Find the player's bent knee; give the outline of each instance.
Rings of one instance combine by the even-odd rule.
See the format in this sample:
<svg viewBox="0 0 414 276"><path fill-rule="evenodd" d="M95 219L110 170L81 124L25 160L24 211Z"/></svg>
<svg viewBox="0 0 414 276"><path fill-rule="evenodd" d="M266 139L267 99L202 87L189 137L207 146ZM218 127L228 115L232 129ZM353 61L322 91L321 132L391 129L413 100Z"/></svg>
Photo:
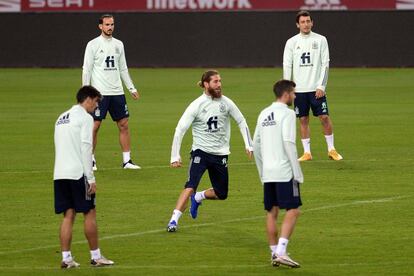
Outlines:
<svg viewBox="0 0 414 276"><path fill-rule="evenodd" d="M227 193L220 193L216 191L215 190L216 195L219 200L223 200L227 199L228 195Z"/></svg>

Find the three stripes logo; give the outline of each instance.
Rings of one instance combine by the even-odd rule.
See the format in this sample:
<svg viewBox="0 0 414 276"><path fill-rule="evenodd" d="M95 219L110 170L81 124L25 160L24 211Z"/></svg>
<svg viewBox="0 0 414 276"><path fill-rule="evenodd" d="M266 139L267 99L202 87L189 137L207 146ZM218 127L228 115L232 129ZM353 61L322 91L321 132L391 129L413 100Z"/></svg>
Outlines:
<svg viewBox="0 0 414 276"><path fill-rule="evenodd" d="M276 123L274 119L274 114L272 111L271 114L268 115L262 123L262 125L263 127L276 125Z"/></svg>
<svg viewBox="0 0 414 276"><path fill-rule="evenodd" d="M70 117L70 113L68 113L64 115L60 118L58 120L56 124L57 125L66 124L70 122L69 115Z"/></svg>

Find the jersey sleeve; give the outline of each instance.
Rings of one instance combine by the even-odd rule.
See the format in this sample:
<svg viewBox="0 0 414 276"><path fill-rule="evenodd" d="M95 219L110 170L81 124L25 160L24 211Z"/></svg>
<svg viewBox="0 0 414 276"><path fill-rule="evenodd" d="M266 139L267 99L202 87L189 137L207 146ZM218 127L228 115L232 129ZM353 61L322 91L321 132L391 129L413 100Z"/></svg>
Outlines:
<svg viewBox="0 0 414 276"><path fill-rule="evenodd" d="M89 85L90 85L91 81L92 69L93 69L94 61L94 53L93 46L91 42L89 42L86 47L84 55L83 69L82 72L82 86Z"/></svg>
<svg viewBox="0 0 414 276"><path fill-rule="evenodd" d="M121 50L119 60L119 65L120 75L126 87L129 91L131 93L137 92L137 90L134 85L130 77L127 65L125 54L125 50L123 45L121 42Z"/></svg>
<svg viewBox="0 0 414 276"><path fill-rule="evenodd" d="M321 42L321 73L317 82L317 89L322 89L320 90L325 91L327 85L329 69L329 64L330 60L329 53L329 49L327 40L324 36Z"/></svg>
<svg viewBox="0 0 414 276"><path fill-rule="evenodd" d="M258 170L259 178L262 179L263 164L261 150L261 135L260 116L259 116L254 134L253 143L254 156L256 164L257 170Z"/></svg>
<svg viewBox="0 0 414 276"><path fill-rule="evenodd" d="M197 113L197 107L195 102L192 102L187 108L181 117L176 127L173 140L171 152L171 156L170 163L181 161L180 151L182 140L186 132L191 125L195 118Z"/></svg>
<svg viewBox="0 0 414 276"><path fill-rule="evenodd" d="M283 119L282 130L282 135L283 141L286 141L296 143L296 120L295 113L291 110L290 111L287 116Z"/></svg>
<svg viewBox="0 0 414 276"><path fill-rule="evenodd" d="M292 76L293 60L293 53L292 40L288 40L285 45L283 57L283 79L290 80L292 80Z"/></svg>
<svg viewBox="0 0 414 276"><path fill-rule="evenodd" d="M93 130L93 120L91 116L87 115L91 118L85 118L81 126L81 154L83 170L84 174L86 177L88 181L88 183L95 183L95 179L92 168L92 148L93 140L92 136Z"/></svg>
<svg viewBox="0 0 414 276"><path fill-rule="evenodd" d="M244 117L239 109L234 102L229 99L229 113L238 125L239 128L245 145L245 149L250 150L248 151L253 151L253 147L250 132L248 126Z"/></svg>
<svg viewBox="0 0 414 276"><path fill-rule="evenodd" d="M299 163L297 154L296 143L296 119L295 114L292 110L284 119L282 127L282 132L283 142L284 148L293 172L293 176L296 181L303 183L303 175Z"/></svg>

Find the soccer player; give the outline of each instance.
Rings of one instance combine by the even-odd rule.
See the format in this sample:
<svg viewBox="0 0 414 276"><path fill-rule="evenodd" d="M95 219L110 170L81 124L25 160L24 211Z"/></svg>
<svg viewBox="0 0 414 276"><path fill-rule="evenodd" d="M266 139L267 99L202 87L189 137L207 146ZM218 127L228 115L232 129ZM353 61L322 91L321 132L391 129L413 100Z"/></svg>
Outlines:
<svg viewBox="0 0 414 276"><path fill-rule="evenodd" d="M264 207L267 212L267 233L269 244L271 251L271 262L273 266L278 266L281 264L291 267L299 267L300 265L289 257L286 250L290 236L291 236L298 217L300 213L298 207L302 205L300 194L299 183L303 183L303 175L297 158L296 143L296 134L295 115L294 111L288 108L295 99L295 83L288 80L282 80L275 83L273 90L276 97L276 101L262 111L258 118L253 140L256 164L264 190ZM286 213L282 223L279 238L276 224L278 215L280 209L286 209Z"/></svg>
<svg viewBox="0 0 414 276"><path fill-rule="evenodd" d="M107 14L100 16L98 27L101 31L101 35L88 43L86 47L84 58L82 80L82 85L92 85L104 96L98 107L94 112L93 149L94 153L97 143L97 135L103 119L105 119L108 110L114 122L116 121L119 131L119 140L123 154L123 163L122 167L125 169L140 169L140 167L132 162L130 154L130 137L128 123L129 113L121 81L121 78L135 101L139 98L139 94L132 81L129 75L125 55L124 46L122 42L112 36L114 29L114 16ZM97 170L95 157L93 154L93 169Z"/></svg>
<svg viewBox="0 0 414 276"><path fill-rule="evenodd" d="M74 259L70 251L72 236L72 230L75 219L76 213L84 213L84 232L89 244L91 256L91 264L94 266L112 265L114 262L103 257L98 246L98 233L96 219L95 201L96 183L92 168L92 142L93 118L89 113L93 112L97 106L102 96L96 89L91 86L84 86L77 92L77 100L78 104L61 114L56 121L54 137L55 149L54 182L55 212L58 214L63 213L64 217L60 229L60 242L62 253L62 257L61 268L72 268L80 266Z"/></svg>
<svg viewBox="0 0 414 276"><path fill-rule="evenodd" d="M234 119L238 125L243 138L247 155L251 158L252 154L252 147L249 129L245 119L240 111L233 101L222 94L222 87L221 78L218 71L214 70L208 70L202 74L201 80L198 84L204 90L202 95L193 101L187 108L179 121L174 133L171 155L171 167L176 168L181 167L182 163L180 155L180 148L183 137L189 127L192 126L193 142L192 147L188 181L186 183L178 199L177 203L167 227L167 232L176 232L179 220L186 207L188 199L191 197L190 215L194 220L198 213L198 208L204 199L213 200L226 200L228 193L228 172L227 165L229 152L230 133L230 116ZM202 176L207 169L208 171L212 188L200 192L196 192L198 186Z"/></svg>
<svg viewBox="0 0 414 276"><path fill-rule="evenodd" d="M329 52L327 40L324 36L311 31L313 25L313 21L309 12L305 11L299 11L296 16L296 25L300 32L288 40L285 46L283 60L283 79L292 80L296 83L296 98L294 103L296 115L299 119L301 136L304 152L298 161L307 161L312 159L310 143L309 110L312 109L313 115L319 117L325 137L328 149L328 158L335 160L342 160L343 158L335 149L332 123L329 116L326 94L326 89L328 77L329 63Z"/></svg>

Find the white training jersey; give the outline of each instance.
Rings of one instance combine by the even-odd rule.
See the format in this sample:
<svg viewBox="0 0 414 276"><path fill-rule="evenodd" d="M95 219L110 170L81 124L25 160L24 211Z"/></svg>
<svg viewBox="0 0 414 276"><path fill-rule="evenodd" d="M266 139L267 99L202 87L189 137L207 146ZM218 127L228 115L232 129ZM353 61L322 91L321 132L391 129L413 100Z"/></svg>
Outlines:
<svg viewBox="0 0 414 276"><path fill-rule="evenodd" d="M193 138L192 151L199 149L210 154L219 155L226 155L230 154L230 148L229 146L231 130L230 123L230 116L235 120L239 127L245 144L246 149L252 150L252 144L248 126L244 117L238 108L232 100L225 96L218 98L213 98L204 93L191 103L184 112L176 127L172 146L171 157L171 163L181 160L180 153L181 142L186 131L192 124L192 132Z"/></svg>
<svg viewBox="0 0 414 276"><path fill-rule="evenodd" d="M82 80L82 85L91 85L97 89L103 96L118 95L123 95L124 93L123 87L121 81L121 77L128 90L132 93L137 91L129 75L128 69L125 56L124 46L121 40L113 38L105 38L102 35L88 42L86 48L84 58Z"/></svg>
<svg viewBox="0 0 414 276"><path fill-rule="evenodd" d="M89 183L95 183L95 178L92 169L92 144L93 118L81 105L74 105L73 107L59 116L55 124L55 131L54 135L55 153L54 180L61 179L70 179L75 180L80 179L84 174Z"/></svg>
<svg viewBox="0 0 414 276"><path fill-rule="evenodd" d="M313 92L319 89L325 91L328 79L329 63L330 60L327 39L323 36L313 32L310 32L310 34L306 35L300 33L294 36L287 41L285 46L283 58L283 79L292 80L296 83L296 93Z"/></svg>
<svg viewBox="0 0 414 276"><path fill-rule="evenodd" d="M303 182L303 176L297 158L296 150L294 152L294 160L290 160L286 146L286 142L293 145L296 149L296 117L294 111L288 108L286 104L278 102L274 102L268 107L263 110L259 115L253 140L256 163L262 183L271 182L287 182L294 178Z"/></svg>

